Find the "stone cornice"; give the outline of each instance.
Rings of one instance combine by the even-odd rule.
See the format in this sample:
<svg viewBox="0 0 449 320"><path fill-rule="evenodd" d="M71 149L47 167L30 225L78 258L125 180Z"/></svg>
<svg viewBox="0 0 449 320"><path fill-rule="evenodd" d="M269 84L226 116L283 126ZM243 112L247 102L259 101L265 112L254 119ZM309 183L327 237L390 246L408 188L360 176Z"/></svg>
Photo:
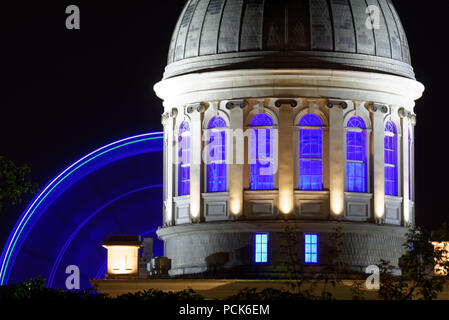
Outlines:
<svg viewBox="0 0 449 320"><path fill-rule="evenodd" d="M247 98L278 97L288 96L290 98L329 98L340 100L375 101L380 104L401 106L412 112L416 101L421 97L425 87L417 81L397 76L377 73L350 71L302 69L292 69L290 70L240 70L212 72L186 75L161 81L154 88L158 96L163 99L165 107L172 107L197 103L202 101L241 100Z"/></svg>

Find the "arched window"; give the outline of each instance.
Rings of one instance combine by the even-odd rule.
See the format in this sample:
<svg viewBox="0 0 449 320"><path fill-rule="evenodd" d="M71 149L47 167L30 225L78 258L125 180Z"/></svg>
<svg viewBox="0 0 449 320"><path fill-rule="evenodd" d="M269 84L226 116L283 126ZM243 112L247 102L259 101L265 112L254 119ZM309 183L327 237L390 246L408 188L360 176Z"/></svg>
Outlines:
<svg viewBox="0 0 449 320"><path fill-rule="evenodd" d="M299 176L299 190L323 190L323 124L321 119L317 115L311 114L303 116L299 124L299 150L298 154L299 160L298 166Z"/></svg>
<svg viewBox="0 0 449 320"><path fill-rule="evenodd" d="M391 196L398 196L398 169L397 162L398 164L397 139L397 132L396 127L392 121L387 121L385 128L385 137L384 141L385 155L385 194Z"/></svg>
<svg viewBox="0 0 449 320"><path fill-rule="evenodd" d="M225 129L227 125L225 120L221 117L216 116L209 121L208 128L208 142L207 177L207 192L223 192L227 191L227 175L226 152L226 133Z"/></svg>
<svg viewBox="0 0 449 320"><path fill-rule="evenodd" d="M411 160L412 154L412 142L410 128L408 131L408 152L409 150L408 157L408 169L409 177L408 175L409 187L409 200L412 200L412 188L411 184L412 180L412 164Z"/></svg>
<svg viewBox="0 0 449 320"><path fill-rule="evenodd" d="M348 122L347 126L346 143L346 156L347 166L346 170L347 182L347 191L350 192L366 193L368 189L367 184L367 163L366 140L366 125L364 121L361 117L356 116L351 118Z"/></svg>
<svg viewBox="0 0 449 320"><path fill-rule="evenodd" d="M250 126L251 126L250 133L250 147L249 157L250 155L249 163L250 167L249 174L249 184L250 190L274 190L274 163L273 128L273 120L266 114L257 114L252 119Z"/></svg>
<svg viewBox="0 0 449 320"><path fill-rule="evenodd" d="M190 150L191 146L190 141L190 127L188 122L185 121L181 123L179 130L178 143L178 196L190 195Z"/></svg>

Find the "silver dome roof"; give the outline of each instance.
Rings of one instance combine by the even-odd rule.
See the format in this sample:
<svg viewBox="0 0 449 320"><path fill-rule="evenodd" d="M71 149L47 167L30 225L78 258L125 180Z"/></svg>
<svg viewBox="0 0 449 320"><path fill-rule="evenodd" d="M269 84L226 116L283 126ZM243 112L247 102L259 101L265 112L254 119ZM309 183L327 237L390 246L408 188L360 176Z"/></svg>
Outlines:
<svg viewBox="0 0 449 320"><path fill-rule="evenodd" d="M391 0L189 0L178 21L171 42L164 79L185 74L210 71L242 69L301 68L334 69L379 72L415 79L407 39L399 17ZM377 6L379 15L379 28L368 28L365 23L369 17L367 10L368 6Z"/></svg>

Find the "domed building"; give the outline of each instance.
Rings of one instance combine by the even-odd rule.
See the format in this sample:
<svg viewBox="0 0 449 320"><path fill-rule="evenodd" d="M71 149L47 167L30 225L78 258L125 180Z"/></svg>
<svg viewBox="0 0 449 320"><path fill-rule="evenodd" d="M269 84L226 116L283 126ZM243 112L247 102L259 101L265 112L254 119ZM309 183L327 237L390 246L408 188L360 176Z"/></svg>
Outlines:
<svg viewBox="0 0 449 320"><path fill-rule="evenodd" d="M406 36L397 12L389 0L189 0L180 16L171 41L164 78L154 87L157 94L164 102L163 124L164 130L164 224L156 233L165 243L165 255L172 260L171 275L192 275L220 269L226 274L244 277L274 275L282 263L282 238L287 226L293 227L297 240L296 250L305 266L318 267L328 264L329 237L340 226L343 239L342 261L352 270L359 271L384 259L395 265L402 254L407 228L414 224L414 104L424 91L424 86L415 80Z"/></svg>

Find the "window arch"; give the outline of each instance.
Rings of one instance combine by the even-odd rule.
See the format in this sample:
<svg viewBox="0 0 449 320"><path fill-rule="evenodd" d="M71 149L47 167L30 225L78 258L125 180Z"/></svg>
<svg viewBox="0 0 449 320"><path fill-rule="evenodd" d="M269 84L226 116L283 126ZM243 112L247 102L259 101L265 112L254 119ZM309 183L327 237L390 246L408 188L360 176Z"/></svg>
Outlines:
<svg viewBox="0 0 449 320"><path fill-rule="evenodd" d="M385 162L385 194L391 196L398 196L398 153L397 132L395 124L391 121L388 121L385 126L385 136L384 140L385 156L384 160Z"/></svg>
<svg viewBox="0 0 449 320"><path fill-rule="evenodd" d="M251 121L250 126L250 142L249 146L250 150L249 154L250 158L249 161L250 168L249 173L249 186L250 190L274 190L274 144L273 121L271 117L266 114L262 113L254 116Z"/></svg>
<svg viewBox="0 0 449 320"><path fill-rule="evenodd" d="M319 116L312 114L308 114L303 117L299 123L299 133L298 160L299 190L314 190L316 191L323 190L323 123Z"/></svg>
<svg viewBox="0 0 449 320"><path fill-rule="evenodd" d="M367 169L366 134L366 125L364 120L360 116L355 116L348 120L346 138L346 158L347 164L346 169L347 187L347 191L350 192L366 193L368 189Z"/></svg>
<svg viewBox="0 0 449 320"><path fill-rule="evenodd" d="M179 128L178 145L178 196L190 195L190 153L191 149L190 134L190 127L188 122L184 120L181 124Z"/></svg>
<svg viewBox="0 0 449 320"><path fill-rule="evenodd" d="M222 117L216 116L208 122L208 146L207 171L207 183L206 181L207 188L207 192L213 193L214 192L223 192L227 191L227 175L226 152L226 133L225 129L227 126L226 122Z"/></svg>

